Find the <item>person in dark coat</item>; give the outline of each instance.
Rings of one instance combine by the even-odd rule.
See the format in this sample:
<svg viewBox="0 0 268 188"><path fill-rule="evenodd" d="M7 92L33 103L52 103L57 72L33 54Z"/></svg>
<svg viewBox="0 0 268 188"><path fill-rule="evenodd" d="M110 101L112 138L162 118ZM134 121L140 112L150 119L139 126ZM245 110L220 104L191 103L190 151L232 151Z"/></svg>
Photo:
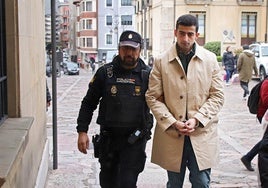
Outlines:
<svg viewBox="0 0 268 188"><path fill-rule="evenodd" d="M235 58L233 53L231 49L231 46L229 46L226 48L226 52L224 52L222 60L224 69L226 72L226 84L227 86L230 85L229 79L230 80L235 70Z"/></svg>
<svg viewBox="0 0 268 188"><path fill-rule="evenodd" d="M52 101L51 95L47 84L47 80L46 82L46 108L48 111L48 108L51 104L51 99Z"/></svg>

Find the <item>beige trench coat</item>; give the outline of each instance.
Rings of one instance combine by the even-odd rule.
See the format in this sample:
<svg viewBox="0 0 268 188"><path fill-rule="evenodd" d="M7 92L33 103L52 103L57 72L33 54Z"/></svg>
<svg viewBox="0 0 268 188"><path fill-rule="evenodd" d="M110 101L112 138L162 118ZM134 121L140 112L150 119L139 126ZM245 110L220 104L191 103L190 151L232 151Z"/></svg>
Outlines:
<svg viewBox="0 0 268 188"><path fill-rule="evenodd" d="M176 52L175 43L167 52L160 57L155 59L154 66L149 79L149 87L146 93L146 100L157 121L155 129L153 141L152 156L151 161L165 169L176 172L180 172L181 163L184 140L184 136L179 134L176 130L170 127L176 120L185 120L186 116L186 110L188 113L188 118L195 117L200 123L202 127L198 127L190 136L190 137L200 170L210 168L218 163L219 147L217 128L218 119L217 115L224 103L224 98L222 76L215 54L204 49L196 44L196 52L190 62L188 67L187 78Z"/></svg>

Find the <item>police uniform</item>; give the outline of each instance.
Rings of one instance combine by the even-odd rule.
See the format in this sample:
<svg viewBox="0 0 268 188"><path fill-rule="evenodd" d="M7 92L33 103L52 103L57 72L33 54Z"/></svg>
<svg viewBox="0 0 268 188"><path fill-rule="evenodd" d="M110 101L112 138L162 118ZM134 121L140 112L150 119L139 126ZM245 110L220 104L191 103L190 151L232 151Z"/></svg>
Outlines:
<svg viewBox="0 0 268 188"><path fill-rule="evenodd" d="M89 88L85 97L83 98L77 122L77 132L87 132L94 111L99 104L97 122L100 126L101 138L99 154L99 161L101 166L100 179L100 184L102 188L110 187L135 187L139 173L143 171L146 159L145 146L149 135L134 135L141 132L148 133L152 127L152 118L145 100L145 95L148 85L148 78L150 69L139 57L137 65L134 69L128 70L124 69L120 66L121 60L119 56L116 56L111 63L106 64L99 68L89 84ZM134 142L129 142L132 137L137 138Z"/></svg>

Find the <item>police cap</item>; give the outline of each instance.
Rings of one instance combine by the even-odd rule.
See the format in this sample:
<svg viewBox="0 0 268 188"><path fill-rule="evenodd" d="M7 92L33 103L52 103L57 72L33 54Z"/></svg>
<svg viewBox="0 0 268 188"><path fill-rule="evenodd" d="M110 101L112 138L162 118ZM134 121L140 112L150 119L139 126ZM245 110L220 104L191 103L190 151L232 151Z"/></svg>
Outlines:
<svg viewBox="0 0 268 188"><path fill-rule="evenodd" d="M134 48L137 48L141 46L142 39L140 35L141 34L137 34L139 33L133 31L127 30L122 33L120 37L119 44L120 47L125 46L130 46Z"/></svg>

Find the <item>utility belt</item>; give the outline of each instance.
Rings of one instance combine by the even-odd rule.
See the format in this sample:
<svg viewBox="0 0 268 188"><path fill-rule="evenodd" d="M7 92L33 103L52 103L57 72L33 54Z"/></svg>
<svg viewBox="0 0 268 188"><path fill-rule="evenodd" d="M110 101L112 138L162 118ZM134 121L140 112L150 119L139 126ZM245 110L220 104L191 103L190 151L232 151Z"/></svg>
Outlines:
<svg viewBox="0 0 268 188"><path fill-rule="evenodd" d="M149 140L151 138L151 134L150 130L143 129L139 128L137 128L129 134L128 135L120 134L115 134L111 132L104 130L102 130L100 134L96 134L92 136L92 141L94 148L94 156L95 158L99 158L101 150L102 145L107 144L106 141L110 139L119 138L120 136L127 141L128 144L134 144L140 140L147 139L145 140Z"/></svg>

